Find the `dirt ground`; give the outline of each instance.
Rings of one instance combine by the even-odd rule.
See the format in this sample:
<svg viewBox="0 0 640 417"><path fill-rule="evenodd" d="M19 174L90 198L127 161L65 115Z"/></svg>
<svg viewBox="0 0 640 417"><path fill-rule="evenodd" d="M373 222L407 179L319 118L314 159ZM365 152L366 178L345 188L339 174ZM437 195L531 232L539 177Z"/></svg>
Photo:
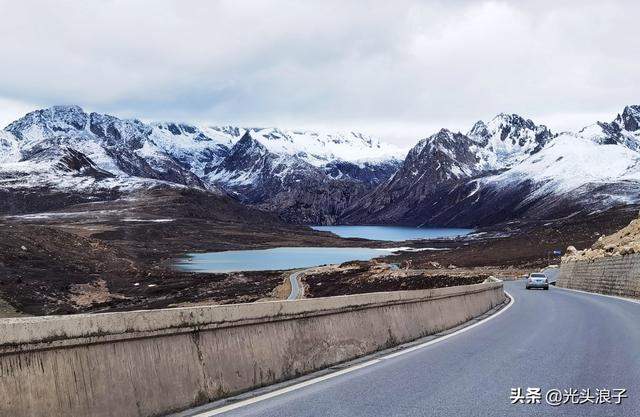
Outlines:
<svg viewBox="0 0 640 417"><path fill-rule="evenodd" d="M286 298L290 290L287 271L279 271L214 274L182 272L174 268L176 257L191 252L197 252L289 246L350 246L389 247L408 246L425 249L388 256L377 261L356 264L346 271L327 271L302 278L309 297L317 297L364 292L427 288L477 282L491 275L505 278L514 277L559 261L551 252L572 245L579 249L591 246L602 234L609 234L628 224L637 215L637 207L537 224L507 224L484 230L465 238L407 242L384 242L340 238L327 232L318 232L306 227L283 224L273 216L221 200L184 191L186 194L157 192L130 200L80 204L44 214L0 217L0 315L30 314L35 315L113 311L204 304L234 303ZM399 265L400 271L390 271L380 262Z"/></svg>
<svg viewBox="0 0 640 417"><path fill-rule="evenodd" d="M275 297L271 292L285 280L284 272L252 272L229 274L209 274L184 272L174 269L176 258L189 252L197 252L289 246L362 246L360 240L344 240L327 233L317 232L305 227L284 225L271 215L253 210L243 214L245 207L236 205L225 206L229 201L195 195L177 195L172 193L140 197L135 200L80 204L53 212L16 216L0 217L0 296L18 311L33 315L110 311L166 307L194 303L216 303L249 302Z"/></svg>
<svg viewBox="0 0 640 417"><path fill-rule="evenodd" d="M441 267L472 268L479 268L494 276L507 278L515 273L525 273L542 268L550 264L560 264L561 255L554 255L554 250L559 250L563 255L569 245L581 249L589 247L602 236L610 234L620 229L637 217L638 206L629 206L589 215L528 224L510 224L497 225L492 229L483 229L468 237L451 240L437 240L414 242L412 246L425 248L447 248L447 250L427 250L416 252L406 252L399 255L385 258L386 262L395 262L405 266L408 262L412 268L429 268L436 261Z"/></svg>
<svg viewBox="0 0 640 417"><path fill-rule="evenodd" d="M474 274L467 271L447 271L409 269L405 270L392 268L392 265L373 261L356 261L335 265L322 267L308 270L301 275L306 297L311 298L372 292L427 289L481 283L490 275L480 273Z"/></svg>

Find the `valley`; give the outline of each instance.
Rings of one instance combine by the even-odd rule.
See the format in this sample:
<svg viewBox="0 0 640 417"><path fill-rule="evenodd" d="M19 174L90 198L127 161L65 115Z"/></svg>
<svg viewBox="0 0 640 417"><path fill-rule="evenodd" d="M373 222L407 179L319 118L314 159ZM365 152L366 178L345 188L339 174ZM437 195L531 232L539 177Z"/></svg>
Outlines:
<svg viewBox="0 0 640 417"><path fill-rule="evenodd" d="M186 253L283 247L386 248L411 247L416 250L391 253L369 261L348 262L320 275L304 274L302 284L310 288L304 293L311 297L373 291L429 288L482 280L491 275L508 279L559 261L557 257L550 256L551 251L571 245L581 248L590 246L599 236L620 228L636 215L638 207L626 207L595 214L587 218L579 217L540 224L504 224L479 230L467 236L413 241L374 241L355 238L343 238L303 226L285 224L272 215L242 206L229 200L198 191L169 189L141 193L127 200L85 204L68 207L63 211L0 217L0 297L11 307L9 311L37 315L130 310L204 304L218 304L280 299L287 298L286 284L290 273L286 270L206 273L183 271L175 267L178 256ZM397 265L399 270L390 270L389 265Z"/></svg>
<svg viewBox="0 0 640 417"><path fill-rule="evenodd" d="M142 309L210 303L234 303L287 298L286 287L293 263L268 270L203 272L176 269L177 258L210 252L283 248L411 248L351 263L342 258L319 274L302 274L301 281L309 297L454 285L482 280L491 275L508 279L559 261L554 252L568 247L587 248L601 235L613 232L635 217L640 201L640 106L629 106L610 123L597 123L575 133L557 133L517 115L501 114L487 123L478 122L465 134L444 129L420 141L408 152L357 132L329 133L262 128L214 127L168 122L150 123L87 112L76 106L57 106L30 113L0 132L0 298L6 314L62 314ZM330 232L347 225L360 227L354 237L341 237ZM431 227L462 230L445 237L428 236ZM395 226L373 236L376 226Z"/></svg>

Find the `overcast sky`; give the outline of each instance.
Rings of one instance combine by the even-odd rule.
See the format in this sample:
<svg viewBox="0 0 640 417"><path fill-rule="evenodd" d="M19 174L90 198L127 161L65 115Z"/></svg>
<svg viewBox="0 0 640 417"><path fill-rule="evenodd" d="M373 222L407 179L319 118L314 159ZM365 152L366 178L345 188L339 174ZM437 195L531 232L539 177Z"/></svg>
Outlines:
<svg viewBox="0 0 640 417"><path fill-rule="evenodd" d="M0 0L0 123L4 125L33 109L54 104L78 104L89 110L148 120L175 120L251 126L278 126L296 128L356 129L371 133L391 142L408 145L442 127L466 130L478 119L487 120L499 112L515 112L558 130L579 128L596 120L610 121L627 104L640 104L640 1L394 1L170 1L26 1Z"/></svg>

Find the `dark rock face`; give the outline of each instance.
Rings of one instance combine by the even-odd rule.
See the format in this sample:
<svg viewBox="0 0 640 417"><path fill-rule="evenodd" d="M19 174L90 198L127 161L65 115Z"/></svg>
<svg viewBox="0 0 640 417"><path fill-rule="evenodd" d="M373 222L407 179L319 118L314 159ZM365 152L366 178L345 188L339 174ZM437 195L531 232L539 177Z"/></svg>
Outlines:
<svg viewBox="0 0 640 417"><path fill-rule="evenodd" d="M357 161L361 152L384 150L378 142L352 132L346 135L328 135L317 145L318 133L283 131L274 128L200 127L182 123L147 124L137 120L125 120L98 113L87 114L78 106L55 106L33 112L10 124L0 136L0 160L43 167L45 185L33 180L32 190L49 187L64 195L64 188L94 182L97 190L83 186L83 191L110 196L109 190L99 186L127 189L157 185L205 190L219 195L225 193L244 204L275 213L287 222L314 224L398 224L418 226L482 226L515 219L569 215L593 204L596 197L613 202L637 200L638 183L626 180L607 184L588 184L564 194L545 186L547 179L536 174L540 169L533 163L544 157L546 171L566 161L567 151L553 153L557 136L544 126L514 114L500 114L488 122L479 121L465 134L444 129L420 141L407 155L403 163L393 159L370 162L349 162L341 159L342 145L359 145L349 156ZM589 127L589 143L621 145L634 151L640 151L640 106L627 106L614 121ZM29 171L0 170L0 178L7 184L20 184L29 181ZM614 154L633 165L633 159L626 150ZM78 190L69 189L69 196Z"/></svg>
<svg viewBox="0 0 640 417"><path fill-rule="evenodd" d="M596 139L599 143L609 145L620 144L627 147L632 150L636 151L640 151L640 105L633 105L624 107L623 112L616 117L615 120L609 123L599 122L597 124L603 133Z"/></svg>
<svg viewBox="0 0 640 417"><path fill-rule="evenodd" d="M188 186L204 188L204 183L195 175L172 158L162 155L151 158L144 158L136 153L149 139L151 128L138 120L122 120L112 116L94 113L87 114L78 106L55 106L48 109L35 111L12 123L5 130L24 141L29 140L30 132L37 132L43 139L23 153L23 161L36 157L41 162L46 155L59 155L62 148L67 150L66 161L60 160L58 167L67 166L69 161L76 160L70 164L79 163L79 155L87 158L82 150L97 145L113 160L115 167L123 173L132 176L160 180ZM94 173L102 178L116 175L101 168L100 174ZM74 156L70 156L69 152L74 152Z"/></svg>
<svg viewBox="0 0 640 417"><path fill-rule="evenodd" d="M254 205L264 210L278 213L281 218L288 222L310 224L333 224L344 209L369 188L365 183L351 179L333 179L320 168L311 165L295 156L285 156L272 153L247 132L231 149L229 154L224 160L209 176L214 180L224 180L225 190L246 204Z"/></svg>
<svg viewBox="0 0 640 417"><path fill-rule="evenodd" d="M70 148L67 148L64 156L62 156L56 166L59 169L64 171L76 173L85 176L90 176L98 180L115 177L114 175L107 171L103 170L96 166L94 162L85 155L77 151Z"/></svg>
<svg viewBox="0 0 640 417"><path fill-rule="evenodd" d="M358 200L345 211L339 222L351 224L399 224L415 226L447 226L472 227L492 224L525 215L527 208L523 201L535 188L531 182L521 181L504 189L482 179L506 170L511 166L541 150L554 136L546 127L514 114L500 114L488 124L478 121L467 134L455 133L445 129L419 142L408 154L403 164L392 177Z"/></svg>
<svg viewBox="0 0 640 417"><path fill-rule="evenodd" d="M22 118L10 124L4 129L14 134L18 139L24 139L24 133L32 127L36 126L42 129L44 134L48 136L54 136L83 129L86 125L88 120L88 116L79 106L54 106L50 108L39 110L29 113Z"/></svg>
<svg viewBox="0 0 640 417"><path fill-rule="evenodd" d="M632 106L626 106L623 111L622 115L617 117L616 121L625 130L634 132L640 129L640 105L636 105Z"/></svg>
<svg viewBox="0 0 640 417"><path fill-rule="evenodd" d="M369 186L375 186L380 184L389 178L399 169L402 164L400 161L394 160L383 161L377 163L365 162L361 164L357 164L347 161L335 160L322 167L326 174L333 179L350 179L359 181Z"/></svg>
<svg viewBox="0 0 640 417"><path fill-rule="evenodd" d="M137 120L126 120L105 114L87 113L77 106L55 106L30 113L8 126L0 144L13 162L16 158L14 150L19 148L19 160L42 168L47 184L33 184L53 188L75 187L79 181L64 181L64 176L85 176L97 181L114 177L118 187L129 188L128 184L148 184L135 179L159 180L165 183L210 190L218 193L225 192L244 203L277 213L285 220L295 223L334 223L343 210L373 187L387 180L401 164L396 160L373 162L353 163L301 151L290 153L285 150L276 154L250 135L252 131L270 146L279 140L289 146L295 143L295 135L305 136L305 132L286 133L277 129L244 129L232 126L201 128L183 123L163 123L147 124ZM324 145L343 144L355 140L380 150L380 144L364 136L350 133L354 136L330 136ZM60 181L56 181L46 171L54 168L60 175ZM17 172L0 172L0 176L24 175ZM82 192L92 192L93 188L84 183ZM314 132L301 139L313 141ZM308 160L321 161L316 167Z"/></svg>
<svg viewBox="0 0 640 417"><path fill-rule="evenodd" d="M356 202L344 215L343 220L350 223L411 224L426 211L430 210L438 195L451 189L482 172L478 167L479 158L472 148L478 143L464 135L443 129L434 135L419 142L408 154L400 169L387 181L379 186L372 192Z"/></svg>

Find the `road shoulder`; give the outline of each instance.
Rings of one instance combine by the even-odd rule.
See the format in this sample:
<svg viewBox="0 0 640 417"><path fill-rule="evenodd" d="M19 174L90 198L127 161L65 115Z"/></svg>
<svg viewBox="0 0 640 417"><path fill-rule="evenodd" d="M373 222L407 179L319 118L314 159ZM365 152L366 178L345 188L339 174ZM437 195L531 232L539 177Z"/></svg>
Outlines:
<svg viewBox="0 0 640 417"><path fill-rule="evenodd" d="M208 417L217 415L275 397L336 377L418 350L446 340L487 322L506 312L515 302L515 298L505 291L506 298L504 302L485 313L451 329L391 348L321 370L301 377L265 387L178 413L172 414L167 417Z"/></svg>

